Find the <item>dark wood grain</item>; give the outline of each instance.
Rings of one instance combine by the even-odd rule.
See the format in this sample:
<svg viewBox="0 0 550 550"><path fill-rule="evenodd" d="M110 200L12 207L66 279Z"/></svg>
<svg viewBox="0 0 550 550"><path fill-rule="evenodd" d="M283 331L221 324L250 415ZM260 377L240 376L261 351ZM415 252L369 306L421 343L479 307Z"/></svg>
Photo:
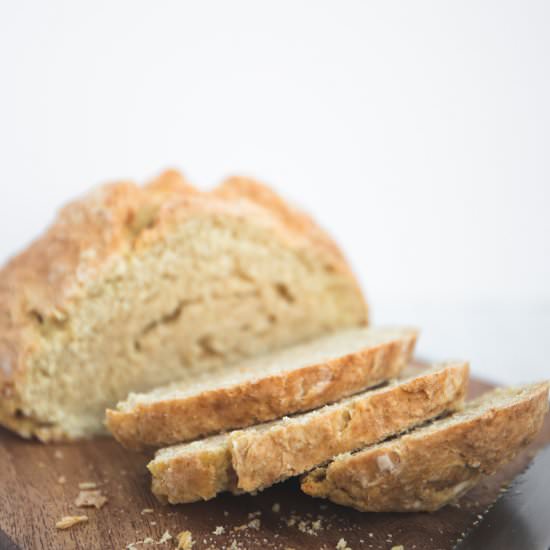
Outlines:
<svg viewBox="0 0 550 550"><path fill-rule="evenodd" d="M486 479L458 503L431 514L365 514L306 496L299 491L296 480L280 484L255 496L222 496L209 502L169 507L159 504L149 491L150 478L145 468L149 456L127 452L109 437L72 444L46 445L21 439L5 430L0 430L0 530L0 548L49 549L123 549L130 543L150 537L158 541L166 530L174 536L182 530L191 530L195 543L193 550L208 548L227 548L234 539L241 548L333 549L342 537L350 548L384 549L403 544L406 549L450 549L462 532L468 530L498 495L502 485L510 480L526 466L536 449L550 442L550 422L547 417L544 429L534 444L511 464L496 475ZM76 508L74 501L79 491L78 482L95 481L110 499L101 510ZM88 514L89 522L64 531L55 530L55 524L62 516ZM260 512L260 529L233 529L249 522L249 514ZM473 380L470 394L475 395L489 388L489 384ZM304 531L320 516L323 529L311 535ZM217 526L225 527L224 535L212 534ZM174 539L157 548L175 548ZM281 506L278 514L271 509L276 502ZM141 514L146 507L155 510L150 514ZM66 483L58 483L59 476L65 476ZM138 544L137 549L152 547Z"/></svg>

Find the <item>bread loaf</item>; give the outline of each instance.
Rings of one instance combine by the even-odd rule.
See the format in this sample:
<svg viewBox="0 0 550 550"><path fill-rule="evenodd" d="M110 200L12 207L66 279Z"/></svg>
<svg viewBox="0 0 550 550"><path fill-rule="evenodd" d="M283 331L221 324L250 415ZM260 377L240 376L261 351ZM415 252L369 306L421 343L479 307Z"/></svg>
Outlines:
<svg viewBox="0 0 550 550"><path fill-rule="evenodd" d="M310 218L290 206L268 188L247 179L233 177L211 192L199 192L174 172L168 172L143 188L127 181L104 186L64 208L48 231L0 270L0 423L25 436L36 436L45 441L86 436L103 431L104 412L133 391L140 392L209 370L223 371L224 365L346 328L367 324L367 310L356 280L335 244Z"/></svg>

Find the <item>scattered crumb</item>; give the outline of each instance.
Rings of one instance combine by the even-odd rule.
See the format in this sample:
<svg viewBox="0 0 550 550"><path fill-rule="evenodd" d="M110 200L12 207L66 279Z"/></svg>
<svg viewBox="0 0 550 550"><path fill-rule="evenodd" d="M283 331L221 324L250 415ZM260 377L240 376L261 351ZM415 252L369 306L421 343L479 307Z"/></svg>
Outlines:
<svg viewBox="0 0 550 550"><path fill-rule="evenodd" d="M336 550L351 550L351 548L347 546L347 543L345 539L342 538L341 537L336 546Z"/></svg>
<svg viewBox="0 0 550 550"><path fill-rule="evenodd" d="M150 525L154 526L158 523L156 521L152 521L151 520Z"/></svg>
<svg viewBox="0 0 550 550"><path fill-rule="evenodd" d="M248 518L251 519L253 519L257 517L260 517L262 513L261 511L255 511L257 512L252 512L248 514Z"/></svg>
<svg viewBox="0 0 550 550"><path fill-rule="evenodd" d="M154 510L151 508L146 508L141 511L141 513L142 515L147 514L154 513Z"/></svg>
<svg viewBox="0 0 550 550"><path fill-rule="evenodd" d="M66 482L66 477L63 475L62 475L58 477L57 482L60 484L65 484Z"/></svg>
<svg viewBox="0 0 550 550"><path fill-rule="evenodd" d="M218 535L224 534L225 530L226 529L222 526L216 526L215 531L214 529L213 534Z"/></svg>
<svg viewBox="0 0 550 550"><path fill-rule="evenodd" d="M78 485L79 489L86 490L91 489L95 489L97 486L98 485L94 482L80 482Z"/></svg>
<svg viewBox="0 0 550 550"><path fill-rule="evenodd" d="M56 450L54 453L54 457L57 459L62 459L63 457L63 452L60 450Z"/></svg>
<svg viewBox="0 0 550 550"><path fill-rule="evenodd" d="M277 513L281 512L280 511L280 504L277 502L273 504L272 508L272 512Z"/></svg>
<svg viewBox="0 0 550 550"><path fill-rule="evenodd" d="M225 510L224 509L223 513L226 518L228 515L229 515L227 511Z"/></svg>
<svg viewBox="0 0 550 550"><path fill-rule="evenodd" d="M163 534L161 538L158 542L157 544L163 544L171 540L172 538L171 534L166 530Z"/></svg>
<svg viewBox="0 0 550 550"><path fill-rule="evenodd" d="M155 540L151 537L147 537L141 542L144 544L155 544Z"/></svg>
<svg viewBox="0 0 550 550"><path fill-rule="evenodd" d="M404 546L402 545L396 545L391 548L391 550L404 550Z"/></svg>
<svg viewBox="0 0 550 550"><path fill-rule="evenodd" d="M251 529L259 530L261 522L260 519L256 518L245 524L233 527L234 532L235 531L242 531L250 528Z"/></svg>
<svg viewBox="0 0 550 550"><path fill-rule="evenodd" d="M177 550L191 550L194 543L191 532L189 531L182 531L177 535L177 539L178 543Z"/></svg>
<svg viewBox="0 0 550 550"><path fill-rule="evenodd" d="M87 522L89 518L84 515L82 516L65 516L55 524L57 529L67 529L72 527L77 524Z"/></svg>
<svg viewBox="0 0 550 550"><path fill-rule="evenodd" d="M106 504L108 500L106 496L102 494L100 490L85 490L80 492L75 501L75 505L78 507L94 507L97 509L101 508Z"/></svg>
<svg viewBox="0 0 550 550"><path fill-rule="evenodd" d="M311 525L312 529L315 531L323 530L322 529L322 523L321 519L316 520L318 521L313 521Z"/></svg>
<svg viewBox="0 0 550 550"><path fill-rule="evenodd" d="M252 520L248 523L248 527L252 529L259 530L260 526L261 523L259 518L257 518Z"/></svg>

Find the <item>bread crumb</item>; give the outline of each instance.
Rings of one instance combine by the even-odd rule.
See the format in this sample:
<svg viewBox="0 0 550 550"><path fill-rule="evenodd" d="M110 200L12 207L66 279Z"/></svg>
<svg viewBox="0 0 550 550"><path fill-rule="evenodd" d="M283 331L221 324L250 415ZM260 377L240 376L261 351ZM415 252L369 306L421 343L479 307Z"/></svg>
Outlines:
<svg viewBox="0 0 550 550"><path fill-rule="evenodd" d="M141 511L141 515L147 514L154 513L154 510L151 508L145 508Z"/></svg>
<svg viewBox="0 0 550 550"><path fill-rule="evenodd" d="M145 539L130 543L126 546L126 550L137 550L137 545L154 545L152 544L160 545L170 541L172 537L169 531L165 531L161 538L157 543L152 537L146 537ZM191 546L187 547L181 547L185 550L191 549ZM181 548L178 545L178 549Z"/></svg>
<svg viewBox="0 0 550 550"><path fill-rule="evenodd" d="M163 534L161 538L158 542L157 544L163 544L171 540L173 538L167 529Z"/></svg>
<svg viewBox="0 0 550 550"><path fill-rule="evenodd" d="M94 482L80 482L78 485L79 489L86 490L91 489L95 489L97 486L98 485Z"/></svg>
<svg viewBox="0 0 550 550"><path fill-rule="evenodd" d="M54 453L54 457L57 459L61 459L63 458L63 454L61 450L56 450Z"/></svg>
<svg viewBox="0 0 550 550"><path fill-rule="evenodd" d="M347 543L345 539L341 537L336 546L336 550L351 550L351 548L347 546Z"/></svg>
<svg viewBox="0 0 550 550"><path fill-rule="evenodd" d="M57 482L60 484L65 484L66 482L66 477L63 475L62 475L58 477Z"/></svg>
<svg viewBox="0 0 550 550"><path fill-rule="evenodd" d="M60 519L56 524L56 529L67 529L72 527L77 524L87 522L89 518L84 515L82 516L65 516Z"/></svg>
<svg viewBox="0 0 550 550"><path fill-rule="evenodd" d="M215 531L214 529L213 534L218 535L220 535L224 533L225 532L225 528L222 526L216 526Z"/></svg>
<svg viewBox="0 0 550 550"><path fill-rule="evenodd" d="M391 548L391 550L404 550L404 546L402 545L396 545Z"/></svg>
<svg viewBox="0 0 550 550"><path fill-rule="evenodd" d="M251 529L259 530L261 523L260 519L256 518L245 524L233 527L234 532L235 531L242 531L250 528Z"/></svg>
<svg viewBox="0 0 550 550"><path fill-rule="evenodd" d="M252 512L248 514L248 519L253 519L257 517L260 517L262 513L261 511L255 511L257 512Z"/></svg>
<svg viewBox="0 0 550 550"><path fill-rule="evenodd" d="M177 539L178 543L177 550L191 550L194 544L193 538L192 537L192 533L189 531L182 531L177 535Z"/></svg>
<svg viewBox="0 0 550 550"><path fill-rule="evenodd" d="M273 504L272 508L272 512L277 513L281 512L280 511L280 504L277 502Z"/></svg>
<svg viewBox="0 0 550 550"><path fill-rule="evenodd" d="M251 529L259 530L261 522L260 523L260 519L256 518L257 519L254 519L248 523L248 527L253 528Z"/></svg>
<svg viewBox="0 0 550 550"><path fill-rule="evenodd" d="M314 531L318 531L322 529L322 520L320 519L317 520L312 522L311 526Z"/></svg>
<svg viewBox="0 0 550 550"><path fill-rule="evenodd" d="M106 496L102 494L100 490L86 490L80 492L75 501L75 505L78 507L94 507L97 509L101 508L106 504L108 500Z"/></svg>

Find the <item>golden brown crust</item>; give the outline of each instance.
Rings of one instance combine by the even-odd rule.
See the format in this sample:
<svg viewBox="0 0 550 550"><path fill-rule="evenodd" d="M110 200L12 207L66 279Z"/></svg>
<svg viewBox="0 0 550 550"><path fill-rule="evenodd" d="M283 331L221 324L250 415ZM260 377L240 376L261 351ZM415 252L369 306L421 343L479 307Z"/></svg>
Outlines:
<svg viewBox="0 0 550 550"><path fill-rule="evenodd" d="M375 442L418 425L445 412L450 412L460 408L464 399L468 378L469 366L465 363L456 363L445 367L366 395L351 406L343 406L312 417L307 423L282 425L280 429L262 432L246 431L232 435L231 440L233 467L238 477L238 488L248 492L271 485L283 479L303 473L337 455Z"/></svg>
<svg viewBox="0 0 550 550"><path fill-rule="evenodd" d="M197 395L138 404L128 411L107 410L107 427L118 441L128 448L159 447L191 440L205 435L248 426L297 412L310 410L359 391L388 379L395 378L410 360L416 340L416 332L411 330L401 338L322 363L308 366L227 387L206 391Z"/></svg>
<svg viewBox="0 0 550 550"><path fill-rule="evenodd" d="M345 258L336 244L324 230L307 214L293 207L285 201L271 189L252 179L243 177L233 177L226 180L212 192L217 196L232 200L249 200L262 207L267 209L287 227L297 234L308 235L308 238L318 246L328 252L330 256L339 258L342 264L346 264Z"/></svg>
<svg viewBox="0 0 550 550"><path fill-rule="evenodd" d="M159 497L173 503L211 499L220 491L249 492L264 488L288 477L302 473L328 460L336 454L375 442L424 422L447 411L455 410L463 403L468 377L468 364L457 363L444 366L379 390L365 392L353 400L339 403L294 419L277 421L267 426L234 432L199 442L160 450L148 466L153 476L153 492Z"/></svg>
<svg viewBox="0 0 550 550"><path fill-rule="evenodd" d="M329 268L348 274L353 285L357 285L336 245L312 222L305 223L306 216L288 206L274 193L258 184L242 179L227 182L212 192L198 192L175 171L168 171L143 188L129 181L105 185L63 208L50 228L24 251L9 261L0 272L0 422L26 436L34 434L45 440L61 438L63 434L59 427L42 425L36 420L22 417L19 413L21 388L25 385L26 364L39 348L41 331L46 323L50 327L62 326L69 307L83 295L85 286L124 253L150 246L168 233L174 224L191 216L218 214L249 218L258 224L268 226L291 246L316 250Z"/></svg>
<svg viewBox="0 0 550 550"><path fill-rule="evenodd" d="M434 511L460 496L476 484L483 475L493 474L499 467L509 461L534 438L541 427L548 408L548 382L524 388L522 398L511 398L477 414L473 414L455 423L442 422L441 427L436 424L388 442L364 450L352 455L344 455L328 465L317 469L305 476L302 481L302 490L311 496L328 498L337 503L350 506L362 511ZM482 399L491 399L491 393Z"/></svg>

